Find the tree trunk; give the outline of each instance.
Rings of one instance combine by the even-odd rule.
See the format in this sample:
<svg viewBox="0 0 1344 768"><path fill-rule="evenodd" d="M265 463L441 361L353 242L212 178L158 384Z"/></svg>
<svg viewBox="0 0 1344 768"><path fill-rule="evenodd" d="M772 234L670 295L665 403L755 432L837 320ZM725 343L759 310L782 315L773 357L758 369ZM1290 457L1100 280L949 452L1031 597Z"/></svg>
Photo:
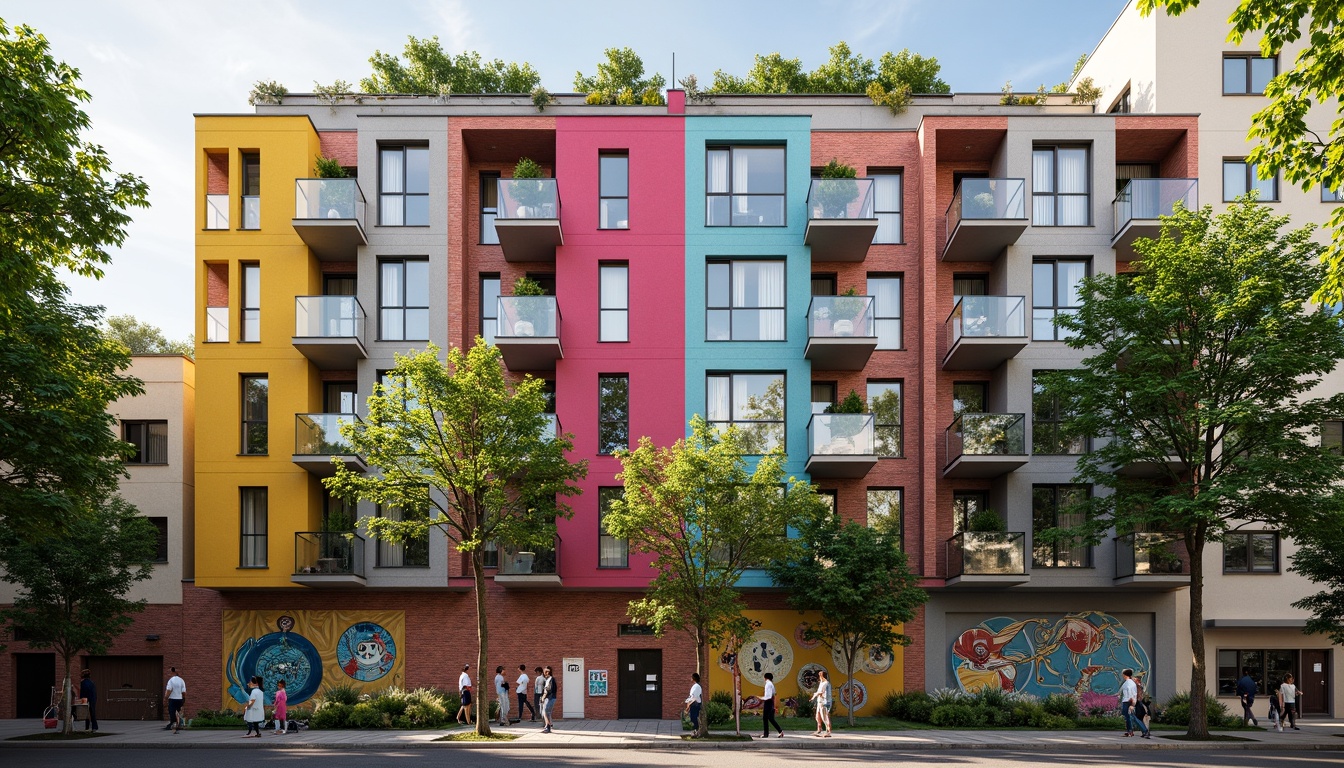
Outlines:
<svg viewBox="0 0 1344 768"><path fill-rule="evenodd" d="M486 602L486 585L481 548L471 549L470 557L472 565L476 603L478 639L478 683L477 690L479 694L476 712L476 734L486 737L491 736L490 721L490 704L493 686L492 678L488 676L488 636Z"/></svg>
<svg viewBox="0 0 1344 768"><path fill-rule="evenodd" d="M696 671L702 683L702 699L698 721L692 724L692 732L698 738L708 736L708 721L709 685L707 676L708 664L708 646L703 628L697 626L694 633L696 645Z"/></svg>
<svg viewBox="0 0 1344 768"><path fill-rule="evenodd" d="M71 659L69 655L62 654L64 663L64 673L62 683L63 694L62 699L64 703L62 715L62 734L68 737L73 735L73 700L71 674Z"/></svg>
<svg viewBox="0 0 1344 768"><path fill-rule="evenodd" d="M1187 537L1187 547L1191 563L1189 628L1191 635L1192 665L1190 695L1190 722L1188 735L1193 738L1208 739L1209 735L1207 715L1207 671L1205 665L1205 643L1203 619L1202 586L1203 573L1202 554L1204 539L1201 530L1196 530Z"/></svg>
<svg viewBox="0 0 1344 768"><path fill-rule="evenodd" d="M853 684L853 670L855 657L858 651L846 644L844 651L846 666L846 684L849 685L849 694L846 698L847 714L847 722L850 727L854 727L854 696L857 686Z"/></svg>

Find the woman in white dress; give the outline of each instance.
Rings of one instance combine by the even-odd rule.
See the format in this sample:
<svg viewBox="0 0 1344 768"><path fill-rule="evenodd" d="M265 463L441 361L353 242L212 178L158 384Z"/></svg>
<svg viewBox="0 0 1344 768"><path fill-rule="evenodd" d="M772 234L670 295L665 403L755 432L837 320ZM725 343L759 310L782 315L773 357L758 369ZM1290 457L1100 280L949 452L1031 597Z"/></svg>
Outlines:
<svg viewBox="0 0 1344 768"><path fill-rule="evenodd" d="M817 729L814 733L815 737L831 737L831 725L829 711L831 704L831 686L827 673L824 669L817 672L819 680L816 692L811 697L814 707ZM824 726L824 735L822 731Z"/></svg>

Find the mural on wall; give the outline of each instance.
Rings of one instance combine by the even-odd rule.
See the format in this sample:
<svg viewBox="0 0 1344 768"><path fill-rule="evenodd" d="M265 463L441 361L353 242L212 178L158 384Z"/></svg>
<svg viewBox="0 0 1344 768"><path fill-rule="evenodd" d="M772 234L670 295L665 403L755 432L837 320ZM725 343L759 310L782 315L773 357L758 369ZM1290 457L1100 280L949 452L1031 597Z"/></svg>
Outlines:
<svg viewBox="0 0 1344 768"><path fill-rule="evenodd" d="M952 645L950 659L954 679L962 690L970 692L987 688L1028 693L1041 697L1056 693L1080 694L1090 691L1109 694L1118 693L1122 679L1121 670L1130 667L1149 690L1153 684L1149 657L1141 644L1119 620L1102 612L1091 611L1069 614L1059 619L1037 617L1022 619L995 617L961 633Z"/></svg>
<svg viewBox="0 0 1344 768"><path fill-rule="evenodd" d="M273 704L277 681L285 679L289 704L304 703L325 687L346 684L372 691L391 685L401 685L404 679L404 649L405 617L402 611L223 611L223 641L226 687L223 693L223 707L234 708L248 699L247 681L256 674L262 677L266 703Z"/></svg>

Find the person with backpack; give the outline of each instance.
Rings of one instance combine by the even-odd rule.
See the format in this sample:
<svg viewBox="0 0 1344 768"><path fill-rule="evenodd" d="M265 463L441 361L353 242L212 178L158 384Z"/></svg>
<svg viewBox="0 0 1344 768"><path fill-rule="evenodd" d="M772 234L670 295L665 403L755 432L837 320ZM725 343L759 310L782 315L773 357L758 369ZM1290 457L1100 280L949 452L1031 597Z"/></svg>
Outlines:
<svg viewBox="0 0 1344 768"><path fill-rule="evenodd" d="M1139 699L1139 691L1138 686L1133 676L1133 670L1126 668L1122 673L1124 678L1119 695L1122 715L1126 723L1125 737L1133 736L1136 721L1143 738L1150 739L1151 735L1147 726L1135 711L1135 706Z"/></svg>
<svg viewBox="0 0 1344 768"><path fill-rule="evenodd" d="M558 683L554 677L550 666L546 666L543 671L544 678L541 710L544 726L542 733L551 733L553 725L552 713L558 694Z"/></svg>

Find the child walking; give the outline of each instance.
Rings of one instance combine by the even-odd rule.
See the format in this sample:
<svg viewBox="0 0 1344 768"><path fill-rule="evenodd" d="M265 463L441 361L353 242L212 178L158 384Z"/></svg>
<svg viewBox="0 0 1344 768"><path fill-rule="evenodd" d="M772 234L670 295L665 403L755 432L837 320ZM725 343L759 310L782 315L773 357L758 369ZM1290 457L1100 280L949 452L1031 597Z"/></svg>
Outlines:
<svg viewBox="0 0 1344 768"><path fill-rule="evenodd" d="M273 716L276 725L275 734L279 735L287 732L287 701L286 682L282 679L277 682L277 689L274 697Z"/></svg>

